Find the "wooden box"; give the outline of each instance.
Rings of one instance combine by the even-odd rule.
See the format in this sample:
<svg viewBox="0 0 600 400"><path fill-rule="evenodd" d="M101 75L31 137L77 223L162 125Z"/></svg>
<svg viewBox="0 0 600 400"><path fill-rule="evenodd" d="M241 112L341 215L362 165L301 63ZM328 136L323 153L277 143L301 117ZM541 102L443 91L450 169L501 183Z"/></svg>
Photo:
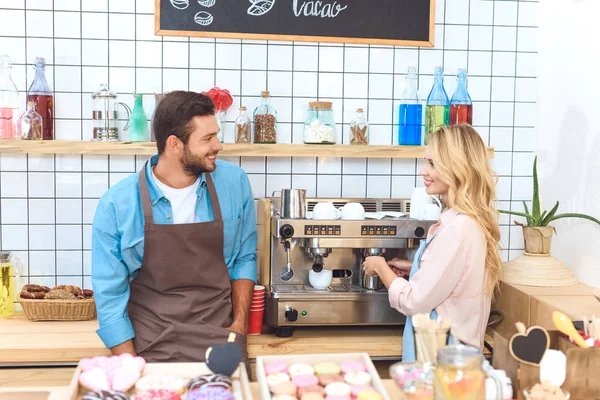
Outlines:
<svg viewBox="0 0 600 400"><path fill-rule="evenodd" d="M213 374L208 368L205 363L147 363L142 373L142 376L151 375L176 375L186 379L190 379L196 376ZM233 383L233 393L236 400L253 400L248 377L244 363L240 363L240 367L235 371L232 377ZM82 396L90 391L79 385L79 376L82 368L78 366L75 371L73 378L69 387L69 395L68 400L80 400ZM128 392L131 396L135 394L135 387Z"/></svg>
<svg viewBox="0 0 600 400"><path fill-rule="evenodd" d="M571 394L571 400L600 400L600 348L583 349L569 342L558 331L549 331L550 339L550 348L562 351L567 357L567 373L565 382L562 388ZM519 400L524 400L523 390L531 387L539 381L539 367L522 364L513 359L508 352L508 340L514 331L509 335L496 332L494 336L494 368L505 370L513 382L514 391Z"/></svg>
<svg viewBox="0 0 600 400"><path fill-rule="evenodd" d="M261 400L269 400L272 398L267 382L264 366L272 361L282 361L290 364L303 363L313 365L324 362L331 362L340 364L345 361L361 361L366 367L368 372L371 376L372 381L371 386L381 394L384 400L390 400L390 397L386 390L372 361L367 353L342 353L338 354L289 355L273 356L258 356L256 359L256 374L260 389Z"/></svg>

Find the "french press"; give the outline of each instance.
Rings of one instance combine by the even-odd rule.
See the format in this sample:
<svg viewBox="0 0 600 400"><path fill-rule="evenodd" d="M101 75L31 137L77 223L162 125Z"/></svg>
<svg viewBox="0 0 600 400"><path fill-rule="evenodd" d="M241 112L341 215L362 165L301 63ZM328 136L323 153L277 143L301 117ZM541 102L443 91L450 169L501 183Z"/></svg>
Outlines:
<svg viewBox="0 0 600 400"><path fill-rule="evenodd" d="M113 92L109 91L109 84L101 84L101 90L92 94L92 98L94 101L93 118L94 122L93 135L93 141L119 141L118 120L116 105L120 105L124 107L127 113L127 122L131 114L131 110L129 106L122 102L116 102L117 95ZM124 129L127 130L129 126L128 121Z"/></svg>

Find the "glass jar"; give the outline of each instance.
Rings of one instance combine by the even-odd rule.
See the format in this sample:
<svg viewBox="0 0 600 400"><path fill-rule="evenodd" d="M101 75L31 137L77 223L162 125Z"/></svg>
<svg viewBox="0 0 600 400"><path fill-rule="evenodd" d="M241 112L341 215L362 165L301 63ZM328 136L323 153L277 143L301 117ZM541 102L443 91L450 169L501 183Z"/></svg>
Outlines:
<svg viewBox="0 0 600 400"><path fill-rule="evenodd" d="M247 114L247 109L244 105L240 107L240 112L235 122L235 143L251 143L251 134L250 127L251 121Z"/></svg>
<svg viewBox="0 0 600 400"><path fill-rule="evenodd" d="M483 355L481 350L473 347L461 345L449 346L439 349L437 356L437 365L434 375L434 391L436 400L480 400L486 398L486 373L483 369ZM500 382L497 399L502 399L502 387ZM493 379L498 386L497 379Z"/></svg>
<svg viewBox="0 0 600 400"><path fill-rule="evenodd" d="M0 254L0 318L4 318L12 316L15 310L14 304L15 298L16 286L15 279L19 279L19 272L21 268L21 261L9 251L2 251Z"/></svg>
<svg viewBox="0 0 600 400"><path fill-rule="evenodd" d="M255 109L253 114L254 126L254 143L276 143L277 112L269 103L269 98L270 94L269 91L261 91L261 104Z"/></svg>
<svg viewBox="0 0 600 400"><path fill-rule="evenodd" d="M364 116L363 108L358 108L356 111L356 117L351 121L350 128L351 133L350 144L353 145L365 145L369 144L369 126L367 121Z"/></svg>
<svg viewBox="0 0 600 400"><path fill-rule="evenodd" d="M28 140L42 140L43 130L43 122L42 118L40 114L36 112L35 106L35 102L29 100L27 106L27 111L23 115L20 120L21 134L21 139Z"/></svg>
<svg viewBox="0 0 600 400"><path fill-rule="evenodd" d="M303 139L305 144L336 144L336 127L332 107L332 102L310 102L307 117L305 121Z"/></svg>

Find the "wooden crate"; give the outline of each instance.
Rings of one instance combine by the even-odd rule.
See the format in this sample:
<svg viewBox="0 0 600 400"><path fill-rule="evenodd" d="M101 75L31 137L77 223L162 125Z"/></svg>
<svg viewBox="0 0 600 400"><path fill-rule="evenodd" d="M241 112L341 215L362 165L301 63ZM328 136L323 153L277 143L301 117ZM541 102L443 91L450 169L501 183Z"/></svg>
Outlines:
<svg viewBox="0 0 600 400"><path fill-rule="evenodd" d="M558 331L549 331L550 341L550 348L562 351L567 357L567 373L565 382L562 388L571 394L571 400L600 400L600 380L597 375L600 370L600 348L583 349L569 342ZM508 340L513 333L496 331L495 337L494 360L493 367L505 370L507 374L513 381L513 386L518 399L524 400L523 390L531 387L539 381L539 367L522 364L517 362L508 355Z"/></svg>
<svg viewBox="0 0 600 400"><path fill-rule="evenodd" d="M142 373L142 376L151 375L176 375L186 379L190 379L196 376L203 375L210 375L212 373L205 363L147 363ZM236 400L253 400L248 377L244 363L240 363L240 367L235 371L232 377L233 383L233 392ZM83 395L87 394L89 390L84 388L79 385L79 376L82 368L78 365L76 369L69 388L69 396L68 400L80 400ZM128 393L133 396L136 388L132 388Z"/></svg>
<svg viewBox="0 0 600 400"><path fill-rule="evenodd" d="M282 361L290 364L303 363L313 365L324 362L331 362L340 364L345 361L361 361L366 367L368 372L371 376L372 381L370 385L381 394L384 400L390 400L390 397L386 390L372 361L367 353L340 353L338 354L319 354L297 355L265 356L258 356L256 359L256 374L260 389L261 400L270 400L271 396L266 377L264 366L272 361Z"/></svg>

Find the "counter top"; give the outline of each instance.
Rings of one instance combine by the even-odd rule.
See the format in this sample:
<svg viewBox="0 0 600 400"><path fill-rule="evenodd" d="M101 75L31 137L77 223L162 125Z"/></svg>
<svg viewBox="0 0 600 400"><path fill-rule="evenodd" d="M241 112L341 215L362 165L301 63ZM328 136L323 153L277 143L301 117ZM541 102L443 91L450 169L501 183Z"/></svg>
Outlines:
<svg viewBox="0 0 600 400"><path fill-rule="evenodd" d="M27 320L23 313L17 313L12 318L0 319L0 365L41 365L64 364L74 365L82 358L110 354L95 332L98 325L97 320L89 321L32 322ZM291 338L279 338L272 334L248 336L248 350L250 359L254 359L258 355L302 354L315 353L366 352L373 358L400 358L402 351L402 327L351 327L298 327Z"/></svg>

